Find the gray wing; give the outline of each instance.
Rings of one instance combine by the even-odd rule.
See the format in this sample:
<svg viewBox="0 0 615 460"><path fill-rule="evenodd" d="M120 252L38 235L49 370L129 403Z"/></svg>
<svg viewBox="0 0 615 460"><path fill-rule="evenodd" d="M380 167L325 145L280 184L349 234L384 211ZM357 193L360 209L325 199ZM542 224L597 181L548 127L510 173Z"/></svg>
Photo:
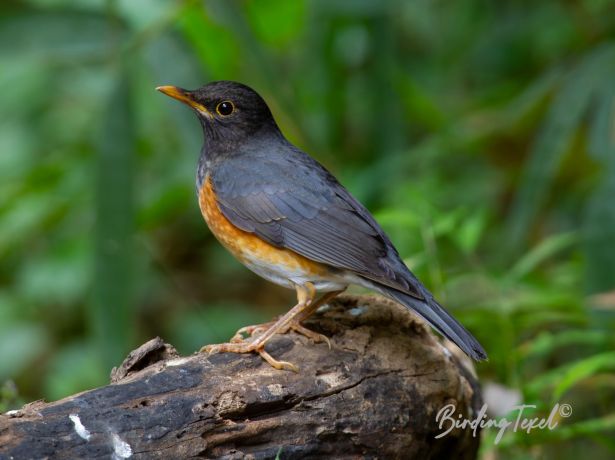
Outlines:
<svg viewBox="0 0 615 460"><path fill-rule="evenodd" d="M365 208L323 167L309 156L299 151L288 152L276 162L276 155L258 156L248 159L243 156L239 162L236 158L227 159L221 166L214 168L210 175L220 210L233 224L245 231L253 233L276 247L289 249L309 259L339 269L348 270L356 274L422 299L420 284L400 260L397 252L384 232Z"/></svg>

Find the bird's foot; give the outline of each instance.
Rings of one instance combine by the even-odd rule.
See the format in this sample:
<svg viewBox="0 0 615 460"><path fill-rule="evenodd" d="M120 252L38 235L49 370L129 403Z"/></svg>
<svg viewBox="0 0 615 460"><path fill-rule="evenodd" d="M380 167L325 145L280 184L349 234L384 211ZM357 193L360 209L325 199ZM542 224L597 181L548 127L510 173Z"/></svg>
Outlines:
<svg viewBox="0 0 615 460"><path fill-rule="evenodd" d="M243 343L246 339L251 337L256 334L257 335L265 331L271 327L275 324L276 320L274 320L269 322L261 324L245 326L237 330L235 334L230 338L230 343Z"/></svg>
<svg viewBox="0 0 615 460"><path fill-rule="evenodd" d="M293 321L283 329L276 332L279 334L285 334L292 330L293 331L306 337L316 343L326 342L330 350L331 348L331 344L329 338L322 334L313 331L301 325L298 320ZM249 338L261 334L270 328L275 324L275 320L270 322L256 325L245 326L239 329L230 340L230 343L244 343Z"/></svg>
<svg viewBox="0 0 615 460"><path fill-rule="evenodd" d="M295 372L299 372L299 368L290 362L277 360L270 355L264 348L264 344L261 340L257 339L250 343L225 343L205 346L200 349L201 353L211 354L228 352L235 353L245 353L256 352L267 362L276 369L281 370L289 370Z"/></svg>
<svg viewBox="0 0 615 460"><path fill-rule="evenodd" d="M325 336L312 331L302 326L299 322L305 319L324 302L332 298L341 291L327 293L319 300L314 302L316 291L313 283L307 282L302 285L295 285L298 303L288 312L273 322L261 325L249 326L239 329L229 343L210 345L201 348L200 352L209 354L226 352L239 353L245 353L256 352L275 369L284 369L298 372L299 368L295 365L289 362L277 360L267 353L264 348L266 343L276 334L283 334L293 330L317 342L326 341L330 349L330 342ZM249 342L244 338L243 333L252 335L258 332L259 334Z"/></svg>
<svg viewBox="0 0 615 460"><path fill-rule="evenodd" d="M329 338L323 334L313 331L301 325L299 321L296 321L291 323L288 327L289 329L294 331L308 338L316 343L324 342L323 341L327 343L329 349L331 349L331 344Z"/></svg>

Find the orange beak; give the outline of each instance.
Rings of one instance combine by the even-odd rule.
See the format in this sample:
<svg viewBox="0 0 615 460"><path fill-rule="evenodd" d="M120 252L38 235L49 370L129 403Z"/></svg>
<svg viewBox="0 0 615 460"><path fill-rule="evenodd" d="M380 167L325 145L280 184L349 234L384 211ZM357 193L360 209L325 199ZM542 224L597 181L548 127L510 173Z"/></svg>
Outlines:
<svg viewBox="0 0 615 460"><path fill-rule="evenodd" d="M160 86L155 89L164 94L180 101L186 104L200 112L209 116L211 116L209 112L206 107L193 99L188 91L178 87L174 86Z"/></svg>

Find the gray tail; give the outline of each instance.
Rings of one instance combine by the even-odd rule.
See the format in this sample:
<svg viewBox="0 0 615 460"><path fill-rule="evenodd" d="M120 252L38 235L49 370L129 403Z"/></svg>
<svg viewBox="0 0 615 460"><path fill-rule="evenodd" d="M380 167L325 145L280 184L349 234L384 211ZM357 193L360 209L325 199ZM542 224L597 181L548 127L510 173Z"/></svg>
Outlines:
<svg viewBox="0 0 615 460"><path fill-rule="evenodd" d="M453 342L470 357L477 361L487 360L487 356L486 352L474 336L469 332L449 313L440 305L436 302L432 295L425 289L423 293L426 300L421 300L391 288L378 284L377 289L387 296L392 298L418 314L440 333Z"/></svg>

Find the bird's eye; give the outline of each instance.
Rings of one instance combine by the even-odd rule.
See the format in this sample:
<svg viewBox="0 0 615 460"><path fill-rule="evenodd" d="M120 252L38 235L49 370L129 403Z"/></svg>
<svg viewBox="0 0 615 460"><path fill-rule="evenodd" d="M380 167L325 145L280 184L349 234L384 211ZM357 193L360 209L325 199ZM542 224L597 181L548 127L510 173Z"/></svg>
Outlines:
<svg viewBox="0 0 615 460"><path fill-rule="evenodd" d="M219 115L223 116L227 116L234 112L234 104L230 101L223 101L216 106L216 110Z"/></svg>

